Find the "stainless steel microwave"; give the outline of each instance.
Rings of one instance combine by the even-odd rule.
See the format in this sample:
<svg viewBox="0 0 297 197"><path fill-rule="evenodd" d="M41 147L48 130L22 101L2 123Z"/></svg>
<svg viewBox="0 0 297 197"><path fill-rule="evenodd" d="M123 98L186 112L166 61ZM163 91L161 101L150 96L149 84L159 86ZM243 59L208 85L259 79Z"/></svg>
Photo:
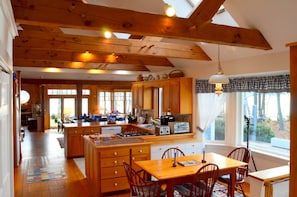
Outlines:
<svg viewBox="0 0 297 197"><path fill-rule="evenodd" d="M190 127L189 122L168 122L168 126L169 124L171 134L187 133L191 132L190 131Z"/></svg>

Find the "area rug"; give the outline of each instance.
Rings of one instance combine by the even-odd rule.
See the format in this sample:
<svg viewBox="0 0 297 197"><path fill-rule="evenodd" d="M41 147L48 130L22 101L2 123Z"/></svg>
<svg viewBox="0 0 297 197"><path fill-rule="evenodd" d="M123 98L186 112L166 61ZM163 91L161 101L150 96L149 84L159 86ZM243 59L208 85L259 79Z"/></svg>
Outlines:
<svg viewBox="0 0 297 197"><path fill-rule="evenodd" d="M27 175L27 183L31 183L40 182L57 180L61 180L66 178L66 174L62 166L48 166L46 167L37 167L29 169Z"/></svg>
<svg viewBox="0 0 297 197"><path fill-rule="evenodd" d="M227 197L227 186L219 183L217 182L214 187L213 192L213 193L212 197ZM235 195L233 196L238 197L242 197L244 196L240 193L236 191L235 190Z"/></svg>
<svg viewBox="0 0 297 197"><path fill-rule="evenodd" d="M57 139L59 143L61 148L64 148L64 137L61 137L57 138Z"/></svg>

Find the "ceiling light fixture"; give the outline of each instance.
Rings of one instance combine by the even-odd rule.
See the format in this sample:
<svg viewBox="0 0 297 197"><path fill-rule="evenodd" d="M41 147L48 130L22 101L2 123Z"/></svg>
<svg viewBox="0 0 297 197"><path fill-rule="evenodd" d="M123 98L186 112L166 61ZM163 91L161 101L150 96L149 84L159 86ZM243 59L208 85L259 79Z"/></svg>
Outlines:
<svg viewBox="0 0 297 197"><path fill-rule="evenodd" d="M112 33L109 31L105 31L104 33L104 37L108 39L112 37Z"/></svg>
<svg viewBox="0 0 297 197"><path fill-rule="evenodd" d="M222 70L222 68L220 62L220 45L218 45L218 72L210 77L209 80L209 84L215 84L215 92L218 96L219 95L223 93L223 89L222 84L228 84L229 82L229 80L227 76L225 76Z"/></svg>
<svg viewBox="0 0 297 197"><path fill-rule="evenodd" d="M175 15L176 13L176 11L174 7L170 5L167 5L166 11L166 15L169 17L171 17Z"/></svg>

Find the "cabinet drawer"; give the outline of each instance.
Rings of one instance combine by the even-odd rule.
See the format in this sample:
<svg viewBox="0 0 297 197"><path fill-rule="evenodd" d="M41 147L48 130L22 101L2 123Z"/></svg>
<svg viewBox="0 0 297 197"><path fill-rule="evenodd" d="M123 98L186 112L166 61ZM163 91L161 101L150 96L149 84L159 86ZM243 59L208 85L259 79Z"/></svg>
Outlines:
<svg viewBox="0 0 297 197"><path fill-rule="evenodd" d="M122 156L120 157L113 157L109 158L101 159L101 167L107 167L118 166L123 165L121 164L125 161L127 163L129 163L129 156Z"/></svg>
<svg viewBox="0 0 297 197"><path fill-rule="evenodd" d="M100 150L101 158L112 157L125 156L129 156L130 151L129 148L126 148L122 147L120 148L104 149L103 148L101 152Z"/></svg>
<svg viewBox="0 0 297 197"><path fill-rule="evenodd" d="M78 128L71 128L66 130L68 134L82 134L82 129Z"/></svg>
<svg viewBox="0 0 297 197"><path fill-rule="evenodd" d="M87 128L83 128L83 131L84 135L92 134L99 133L100 133L100 127L85 127Z"/></svg>
<svg viewBox="0 0 297 197"><path fill-rule="evenodd" d="M101 168L101 180L107 179L120 177L124 177L126 176L124 166L123 168L123 164L122 166L111 167Z"/></svg>
<svg viewBox="0 0 297 197"><path fill-rule="evenodd" d="M128 181L126 177L125 175L125 177L121 177L113 179L109 179L103 180L101 182L101 192L103 193L115 191L130 189Z"/></svg>
<svg viewBox="0 0 297 197"><path fill-rule="evenodd" d="M150 153L150 146L135 146L137 147L132 147L132 155L141 154L146 154Z"/></svg>

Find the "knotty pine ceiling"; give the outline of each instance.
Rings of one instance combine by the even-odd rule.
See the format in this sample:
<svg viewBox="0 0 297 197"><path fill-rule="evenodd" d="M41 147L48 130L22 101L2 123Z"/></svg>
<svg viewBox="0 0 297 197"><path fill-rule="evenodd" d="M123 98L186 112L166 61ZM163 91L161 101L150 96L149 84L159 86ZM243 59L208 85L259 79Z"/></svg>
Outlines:
<svg viewBox="0 0 297 197"><path fill-rule="evenodd" d="M133 79L140 73L152 73L175 68L173 59L181 59L208 62L213 60L210 56L198 43L218 44L222 45L261 50L272 50L271 46L260 31L255 28L236 27L212 23L212 19L220 7L226 1L222 0L213 1L203 0L189 18L168 17L161 14L156 14L120 8L89 4L74 0L11 0L15 18L20 34L15 38L13 46L13 60L15 69L19 69L25 78L81 78L95 80L122 80ZM115 37L109 39L103 38L101 33L105 28L113 32L128 33L132 35L127 39L119 39ZM61 73L47 72L42 71L51 68L62 71ZM126 75L118 75L118 73L126 73ZM90 74L97 71L97 75Z"/></svg>

